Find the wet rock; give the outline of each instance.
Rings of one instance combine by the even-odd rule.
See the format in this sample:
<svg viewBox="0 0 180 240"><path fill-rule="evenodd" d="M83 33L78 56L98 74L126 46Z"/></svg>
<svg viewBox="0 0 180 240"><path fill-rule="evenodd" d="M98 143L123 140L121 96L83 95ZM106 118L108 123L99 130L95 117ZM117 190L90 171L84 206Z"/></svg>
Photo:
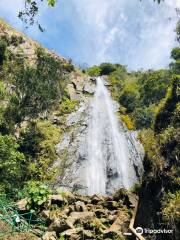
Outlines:
<svg viewBox="0 0 180 240"><path fill-rule="evenodd" d="M56 232L52 231L53 232L47 232L43 235L42 240L57 240L58 239L56 235Z"/></svg>
<svg viewBox="0 0 180 240"><path fill-rule="evenodd" d="M65 194L65 198L66 198L69 204L71 204L75 202L76 200L76 198L74 194L69 191L66 190L64 193Z"/></svg>
<svg viewBox="0 0 180 240"><path fill-rule="evenodd" d="M85 83L83 90L83 93L87 93L92 94L95 92L95 85L90 82L86 82L88 83Z"/></svg>

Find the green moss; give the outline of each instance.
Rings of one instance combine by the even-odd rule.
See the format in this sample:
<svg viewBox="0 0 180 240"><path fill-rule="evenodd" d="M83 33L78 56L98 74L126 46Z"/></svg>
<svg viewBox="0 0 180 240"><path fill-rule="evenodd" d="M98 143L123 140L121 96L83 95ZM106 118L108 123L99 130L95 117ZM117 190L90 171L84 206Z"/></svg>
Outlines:
<svg viewBox="0 0 180 240"><path fill-rule="evenodd" d="M36 120L37 121L33 121L25 130L24 129L20 136L20 149L25 155L28 162L27 165L27 170L29 179L40 180L46 180L51 178L52 171L48 170L51 166L58 157L55 148L56 144L60 141L61 131L57 126L53 125L50 121Z"/></svg>
<svg viewBox="0 0 180 240"><path fill-rule="evenodd" d="M75 111L76 108L79 102L78 100L70 100L69 98L65 97L64 97L61 102L59 107L61 115L62 114L67 114L72 112Z"/></svg>
<svg viewBox="0 0 180 240"><path fill-rule="evenodd" d="M139 139L143 145L145 152L144 165L144 169L146 172L147 173L152 172L150 173L155 175L154 176L159 172L163 170L164 164L164 159L161 155L160 150L160 146L158 145L156 137L152 129L144 129L139 132Z"/></svg>
<svg viewBox="0 0 180 240"><path fill-rule="evenodd" d="M132 120L129 115L121 115L121 118L124 123L125 123L126 127L130 130L134 130L134 124Z"/></svg>
<svg viewBox="0 0 180 240"><path fill-rule="evenodd" d="M40 149L40 153L38 155L38 161L42 167L42 168L44 171L41 176L43 179L43 174L46 174L46 170L57 158L57 154L55 148L56 144L60 141L61 130L57 127L52 124L48 121L38 121L37 124L37 130L42 136L42 140L39 145Z"/></svg>

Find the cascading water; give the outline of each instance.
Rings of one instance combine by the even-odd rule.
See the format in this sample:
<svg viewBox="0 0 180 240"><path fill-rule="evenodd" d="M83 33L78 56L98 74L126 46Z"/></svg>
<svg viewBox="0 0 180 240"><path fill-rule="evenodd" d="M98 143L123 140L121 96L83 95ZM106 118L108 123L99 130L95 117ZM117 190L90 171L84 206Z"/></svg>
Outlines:
<svg viewBox="0 0 180 240"><path fill-rule="evenodd" d="M96 87L93 99L91 105L87 142L88 148L87 170L86 173L86 183L88 190L89 195L97 193L105 195L104 194L108 193L109 189L113 187L115 189L120 188L118 187L130 188L137 179L136 171L131 160L131 155L128 146L128 140L126 137L124 132L120 130L119 123L116 114L116 110L115 105L105 85L102 77L98 77L96 80Z"/></svg>
<svg viewBox="0 0 180 240"><path fill-rule="evenodd" d="M91 195L94 194L111 194L116 190L122 187L129 188L141 178L143 169L142 164L144 153L143 149L137 138L137 132L128 130L117 116L116 114L119 106L116 102L112 100L109 92L102 77L96 78L86 78L75 90L80 100L80 104L77 110L68 115L66 120L66 124L68 131L66 131L57 146L57 153L60 156L53 168L60 169L61 170L57 178L57 186L70 190L77 189L79 193ZM92 98L88 95L94 93Z"/></svg>

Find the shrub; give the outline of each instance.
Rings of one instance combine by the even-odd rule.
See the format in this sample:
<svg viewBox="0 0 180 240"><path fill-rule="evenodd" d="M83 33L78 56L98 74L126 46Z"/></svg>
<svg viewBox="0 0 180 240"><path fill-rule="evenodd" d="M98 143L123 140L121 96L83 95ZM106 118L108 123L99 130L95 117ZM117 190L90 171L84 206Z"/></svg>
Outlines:
<svg viewBox="0 0 180 240"><path fill-rule="evenodd" d="M108 63L102 63L102 65L101 63L99 67L100 69L100 75L108 75L116 70L116 66L114 64Z"/></svg>
<svg viewBox="0 0 180 240"><path fill-rule="evenodd" d="M166 93L170 83L170 76L169 71L165 70L161 70L157 71L150 71L146 72L139 76L138 83L139 81L140 90L141 104L147 106L151 105L149 104L154 104L158 103L161 99L165 97Z"/></svg>
<svg viewBox="0 0 180 240"><path fill-rule="evenodd" d="M136 128L139 129L145 128L149 128L151 127L155 117L155 113L156 107L154 106L152 106L148 108L147 107L141 108L140 107L135 109L133 113L133 116Z"/></svg>
<svg viewBox="0 0 180 240"><path fill-rule="evenodd" d="M100 68L98 66L94 66L89 68L86 70L86 73L90 76L95 77L100 75Z"/></svg>
<svg viewBox="0 0 180 240"><path fill-rule="evenodd" d="M159 111L156 116L154 127L156 133L159 133L168 126L171 122L173 115L173 113L176 109L176 107L180 99L180 94L179 90L180 82L180 75L175 75L173 81L172 85L166 95L166 98L162 105L160 107Z"/></svg>
<svg viewBox="0 0 180 240"><path fill-rule="evenodd" d="M64 75L64 71L63 63L56 59L52 56L44 51L40 48L37 49L37 55L36 66L25 66L25 64L19 61L19 66L15 75L14 73L15 80L16 90L15 88L16 93L20 100L21 117L28 116L28 115L33 116L37 116L41 112L52 107L57 104L63 92L65 79Z"/></svg>
<svg viewBox="0 0 180 240"><path fill-rule="evenodd" d="M0 101L5 99L5 98L7 95L7 93L4 85L3 82L0 82Z"/></svg>
<svg viewBox="0 0 180 240"><path fill-rule="evenodd" d="M12 35L10 40L10 44L12 44L12 45L17 47L19 44L23 43L23 37L22 36Z"/></svg>
<svg viewBox="0 0 180 240"><path fill-rule="evenodd" d="M5 58L5 54L7 46L7 44L5 40L4 39L0 39L0 67L2 65Z"/></svg>
<svg viewBox="0 0 180 240"><path fill-rule="evenodd" d="M129 88L125 88L122 93L119 99L120 104L121 104L127 109L127 113L133 112L138 104L139 99L139 95L137 91L135 89L128 87Z"/></svg>
<svg viewBox="0 0 180 240"><path fill-rule="evenodd" d="M159 146L156 138L154 133L152 129L144 129L140 131L139 135L139 139L143 145L145 152L144 165L144 169L146 173L148 173L150 172L155 175L163 169L164 165L164 160L160 152L160 146Z"/></svg>
<svg viewBox="0 0 180 240"><path fill-rule="evenodd" d="M60 113L63 114L67 114L72 112L75 111L76 107L78 103L78 100L70 100L69 98L65 97L63 97L62 101L61 101L59 109L60 109Z"/></svg>
<svg viewBox="0 0 180 240"><path fill-rule="evenodd" d="M134 128L134 124L131 118L127 115L121 115L121 118L123 122L124 122L126 126L129 130L133 130Z"/></svg>
<svg viewBox="0 0 180 240"><path fill-rule="evenodd" d="M26 188L27 194L27 208L32 211L37 211L37 212L44 207L46 202L47 202L51 192L47 185L40 183L42 182L31 181L33 182L29 182Z"/></svg>
<svg viewBox="0 0 180 240"><path fill-rule="evenodd" d="M0 133L0 181L0 185L5 187L4 188L5 192L13 192L12 189L14 190L22 185L22 184L21 180L24 173L24 171L23 167L25 163L25 159L24 154L18 151L19 146L16 142L15 138L11 135L6 135L2 136Z"/></svg>
<svg viewBox="0 0 180 240"><path fill-rule="evenodd" d="M170 226L175 225L180 223L180 191L175 191L177 192L173 193L170 192L165 195L163 200L162 203L162 207L163 207L162 211L164 220L168 222Z"/></svg>
<svg viewBox="0 0 180 240"><path fill-rule="evenodd" d="M57 158L57 154L55 148L56 144L60 141L61 130L50 122L48 121L42 121L38 120L33 122L21 133L19 143L20 141L20 149L25 155L28 162L27 170L28 174L28 179L43 180L47 180L51 173L50 169L48 172L47 170L53 163Z"/></svg>

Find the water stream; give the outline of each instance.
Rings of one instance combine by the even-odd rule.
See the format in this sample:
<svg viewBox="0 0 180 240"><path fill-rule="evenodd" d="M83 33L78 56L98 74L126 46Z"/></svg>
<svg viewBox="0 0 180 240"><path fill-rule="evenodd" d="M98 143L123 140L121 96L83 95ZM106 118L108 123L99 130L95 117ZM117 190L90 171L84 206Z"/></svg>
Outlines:
<svg viewBox="0 0 180 240"><path fill-rule="evenodd" d="M142 147L137 138L137 132L128 130L119 118L117 112L119 107L118 103L112 100L111 95L102 76L94 79L89 78L84 81L84 89L90 89L91 93L94 93L92 97L88 95L88 96L82 91L81 98L80 96L81 102L77 110L68 115L66 121L67 130L57 146L57 151L60 157L57 161L54 167L60 170L57 180L57 184L60 188L63 186L71 190L74 189L78 189L78 193L92 195L93 194L101 194L103 195L110 194L122 187L127 188L131 188L139 180L142 175L142 160L144 152Z"/></svg>
<svg viewBox="0 0 180 240"><path fill-rule="evenodd" d="M131 160L131 154L128 145L128 141L126 137L124 132L120 130L119 123L116 113L116 108L114 102L111 98L110 94L104 84L103 78L99 77L96 80L96 87L93 99L91 105L91 110L89 122L88 137L88 161L86 173L86 177L88 192L90 194L98 193L103 195L107 193L109 188L117 189L119 187L130 188L137 179L136 171Z"/></svg>

